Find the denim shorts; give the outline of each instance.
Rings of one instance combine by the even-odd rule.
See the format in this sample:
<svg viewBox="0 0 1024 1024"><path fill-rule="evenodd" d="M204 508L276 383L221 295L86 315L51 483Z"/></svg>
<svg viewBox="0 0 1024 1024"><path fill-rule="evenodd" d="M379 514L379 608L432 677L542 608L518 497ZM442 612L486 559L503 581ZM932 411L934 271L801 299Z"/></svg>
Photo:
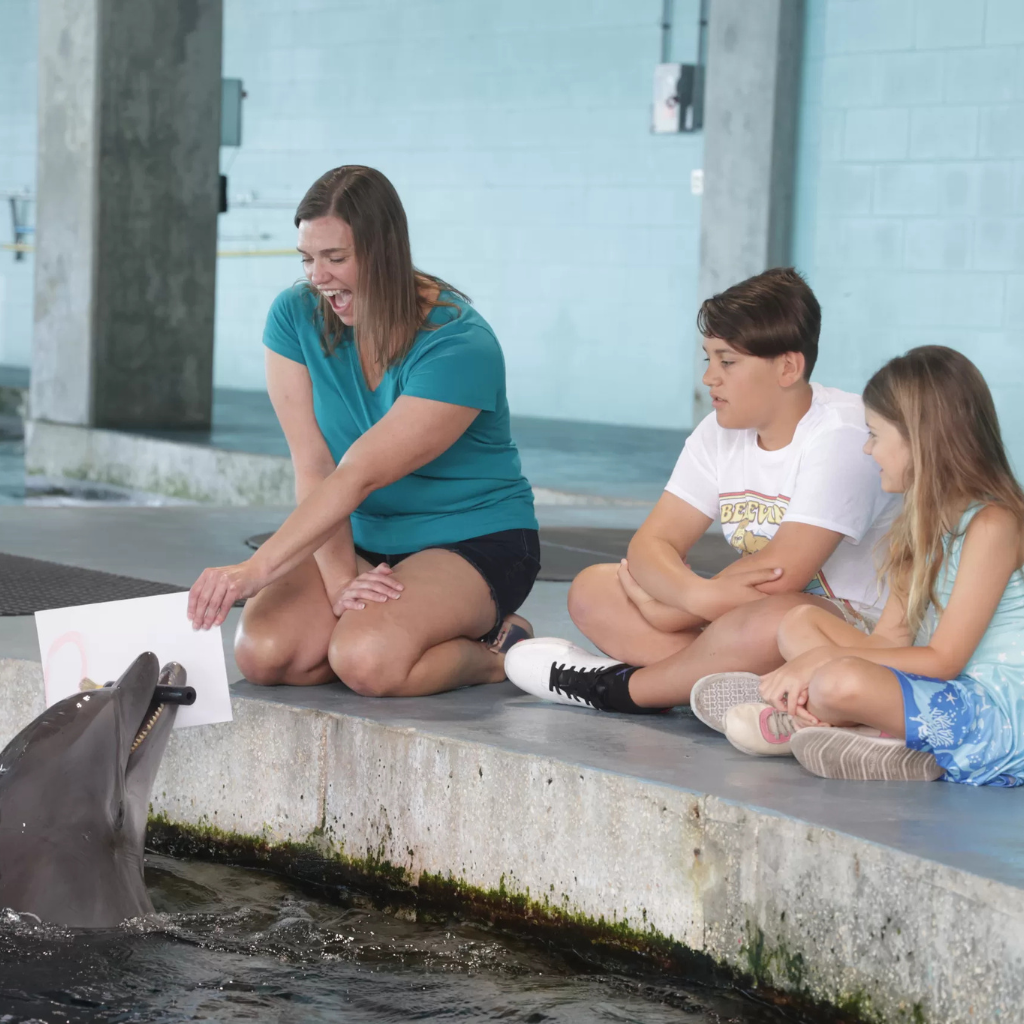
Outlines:
<svg viewBox="0 0 1024 1024"><path fill-rule="evenodd" d="M423 550L436 549L453 551L472 565L488 584L496 609L496 621L490 631L479 639L488 643L496 638L505 617L518 610L530 592L540 569L539 531L531 529L510 529L451 543L431 545ZM394 566L418 551L390 554L368 551L356 545L355 550L357 555L375 566L383 563Z"/></svg>

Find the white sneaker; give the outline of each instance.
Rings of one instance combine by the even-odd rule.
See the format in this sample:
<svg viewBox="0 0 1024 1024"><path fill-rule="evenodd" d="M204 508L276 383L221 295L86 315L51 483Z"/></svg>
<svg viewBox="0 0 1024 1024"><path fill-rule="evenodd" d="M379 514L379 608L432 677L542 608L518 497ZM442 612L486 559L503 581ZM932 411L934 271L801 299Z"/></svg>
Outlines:
<svg viewBox="0 0 1024 1024"><path fill-rule="evenodd" d="M527 693L560 704L609 710L603 698L604 684L611 672L622 667L623 663L606 657L595 655L566 640L555 638L537 638L519 641L505 655L505 669L508 679Z"/></svg>
<svg viewBox="0 0 1024 1024"><path fill-rule="evenodd" d="M763 703L746 703L732 706L725 714L725 735L733 746L745 753L757 756L793 756L790 739L800 730L792 716Z"/></svg>
<svg viewBox="0 0 1024 1024"><path fill-rule="evenodd" d="M725 732L725 715L729 708L741 704L764 704L759 694L760 676L746 672L722 672L708 675L698 680L691 690L689 701L692 712L703 724L719 732Z"/></svg>

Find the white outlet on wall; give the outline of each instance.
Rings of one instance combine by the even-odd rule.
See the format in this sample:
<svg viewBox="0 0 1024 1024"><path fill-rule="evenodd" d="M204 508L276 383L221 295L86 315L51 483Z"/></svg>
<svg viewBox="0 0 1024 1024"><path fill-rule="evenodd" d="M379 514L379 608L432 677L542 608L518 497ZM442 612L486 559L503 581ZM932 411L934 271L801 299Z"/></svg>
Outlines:
<svg viewBox="0 0 1024 1024"><path fill-rule="evenodd" d="M690 177L690 184L691 194L697 196L702 195L704 190L704 173L703 169L692 169Z"/></svg>

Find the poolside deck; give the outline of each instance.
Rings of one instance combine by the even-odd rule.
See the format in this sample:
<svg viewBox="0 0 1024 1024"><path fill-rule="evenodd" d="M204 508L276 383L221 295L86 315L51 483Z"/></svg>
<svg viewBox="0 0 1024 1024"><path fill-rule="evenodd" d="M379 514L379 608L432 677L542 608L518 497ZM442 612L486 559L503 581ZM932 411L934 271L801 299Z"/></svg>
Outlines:
<svg viewBox="0 0 1024 1024"><path fill-rule="evenodd" d="M636 719L548 705L502 683L422 699L376 700L358 697L339 684L302 690L233 684L235 723L177 732L155 788L154 808L172 821L281 842L315 842L358 863L389 862L413 882L425 871L477 888L526 895L536 904L671 937L775 985L834 1002L856 1004L868 1019L944 1021L1024 1020L1024 818L1015 791L928 784L860 784L817 780L791 761L748 759L682 710L663 717ZM244 558L243 537L278 525L285 509L185 507L0 508L0 550L188 586L205 566ZM32 618L0 618L0 745L41 708L41 679ZM566 583L538 583L524 610L539 633L578 637L565 611ZM546 524L636 525L644 508L540 506ZM224 632L230 679L238 678L229 646L235 611Z"/></svg>

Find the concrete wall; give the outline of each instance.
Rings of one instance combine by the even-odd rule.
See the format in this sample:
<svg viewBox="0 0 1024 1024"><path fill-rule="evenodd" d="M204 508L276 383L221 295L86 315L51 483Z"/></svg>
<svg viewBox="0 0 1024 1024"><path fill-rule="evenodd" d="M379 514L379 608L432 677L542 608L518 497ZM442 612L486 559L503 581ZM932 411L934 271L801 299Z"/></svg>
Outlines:
<svg viewBox="0 0 1024 1024"><path fill-rule="evenodd" d="M957 347L978 363L994 390L1006 440L1020 472L1024 467L1024 276L1024 3L1017 0L815 0L808 4L799 161L795 260L808 276L823 305L822 351L817 378L856 391L883 361L917 344L934 343Z"/></svg>

